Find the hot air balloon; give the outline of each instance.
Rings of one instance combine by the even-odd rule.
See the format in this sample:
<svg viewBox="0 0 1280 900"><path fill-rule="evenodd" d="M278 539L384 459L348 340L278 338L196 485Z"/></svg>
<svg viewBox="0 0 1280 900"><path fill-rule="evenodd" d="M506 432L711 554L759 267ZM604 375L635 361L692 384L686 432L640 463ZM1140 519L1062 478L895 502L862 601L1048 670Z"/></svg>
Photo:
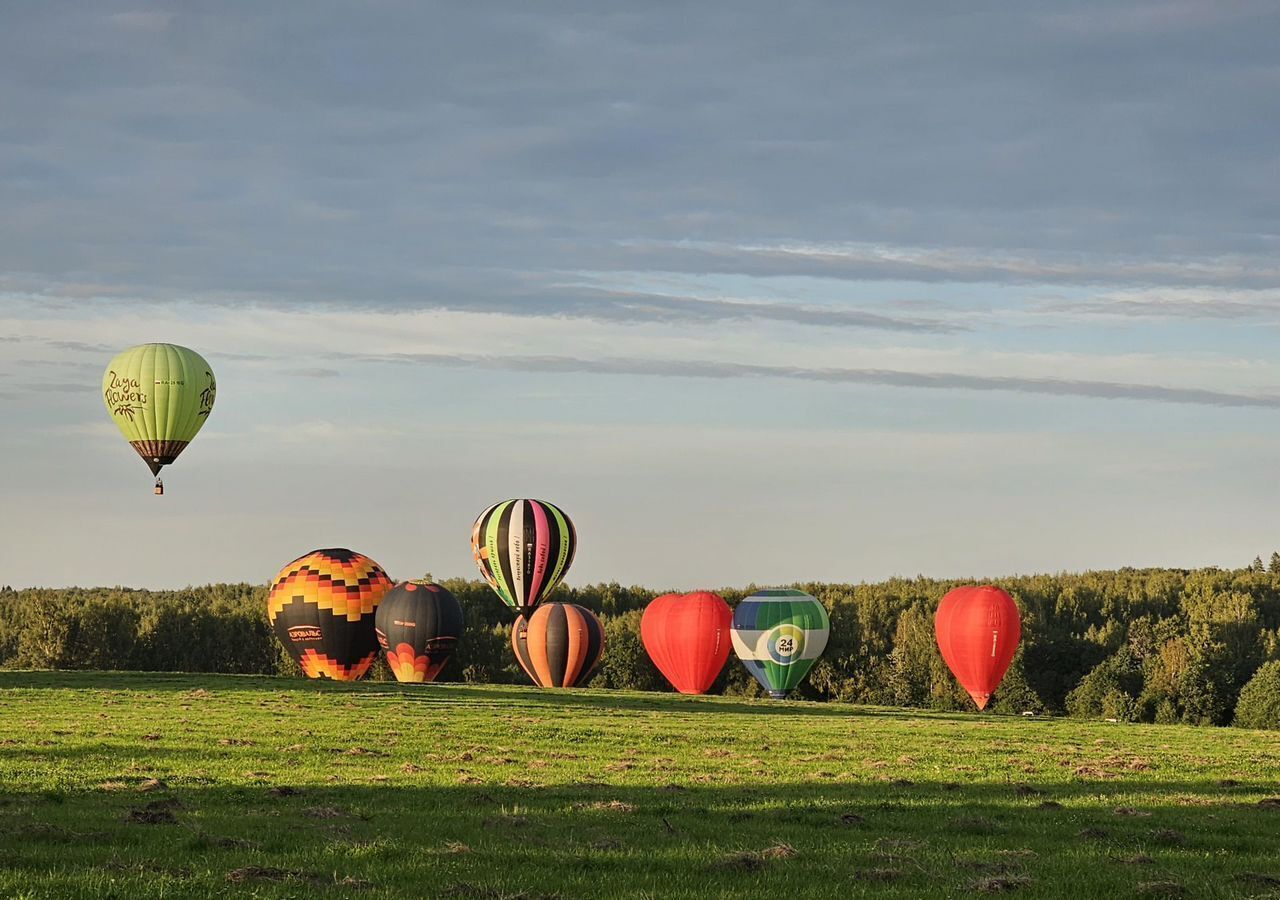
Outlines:
<svg viewBox="0 0 1280 900"><path fill-rule="evenodd" d="M641 637L646 650L658 669L680 693L701 694L708 690L723 668L730 652L730 633L733 615L727 603L719 595L708 592L695 592L686 595L668 594L655 598L645 609L641 622Z"/></svg>
<svg viewBox="0 0 1280 900"><path fill-rule="evenodd" d="M828 612L816 598L797 590L763 590L745 598L734 611L731 636L734 650L744 665L773 698L782 699L802 681L827 644L830 628Z"/></svg>
<svg viewBox="0 0 1280 900"><path fill-rule="evenodd" d="M969 694L980 710L985 708L1004 676L1015 654L1021 635L1020 616L1016 605L1008 593L995 586L961 586L948 592L941 601L935 619L936 640L944 660L961 685Z"/></svg>
<svg viewBox="0 0 1280 900"><path fill-rule="evenodd" d="M393 584L382 568L370 558L347 549L314 550L284 567L272 582L267 602L269 619L277 637L308 677L351 681L362 677L377 656L378 644L375 634L375 610Z"/></svg>
<svg viewBox="0 0 1280 900"><path fill-rule="evenodd" d="M541 687L581 687L589 680L601 656L604 641L601 623L589 610L573 604L561 603L548 603L536 608L528 619L523 616L517 618L512 631L512 645L518 662L534 683Z"/></svg>
<svg viewBox="0 0 1280 900"><path fill-rule="evenodd" d="M453 653L464 628L464 620L462 608L452 594L440 585L426 581L410 581L395 586L384 596L375 613L376 637L397 680L403 682L432 682Z"/></svg>
<svg viewBox="0 0 1280 900"><path fill-rule="evenodd" d="M471 539L473 556L483 576L504 603L527 618L535 606L560 583L573 561L577 538L573 524L559 508L542 500L513 499L494 504L483 512L474 522Z"/></svg>
<svg viewBox="0 0 1280 900"><path fill-rule="evenodd" d="M211 368L205 359L193 350L172 344L148 343L123 351L112 360L103 376L103 398L109 413L124 436L156 476L155 494L164 494L160 468L172 463L202 428L212 409L216 393L216 382Z"/></svg>

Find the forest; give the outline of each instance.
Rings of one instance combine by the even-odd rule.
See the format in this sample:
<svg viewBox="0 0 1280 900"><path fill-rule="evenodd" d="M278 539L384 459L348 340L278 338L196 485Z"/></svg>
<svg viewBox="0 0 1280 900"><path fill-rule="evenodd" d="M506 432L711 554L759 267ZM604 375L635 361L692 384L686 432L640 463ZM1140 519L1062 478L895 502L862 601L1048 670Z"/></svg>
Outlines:
<svg viewBox="0 0 1280 900"><path fill-rule="evenodd" d="M992 706L996 712L1050 714L1123 721L1280 728L1280 552L1241 569L1133 569L1009 577L992 581L1014 596L1023 617L1023 642ZM265 612L266 586L240 583L157 591L125 588L0 589L0 667L12 669L81 669L297 675L299 671L272 635ZM935 645L932 616L944 592L965 582L918 578L856 584L795 584L820 599L831 613L829 646L796 695L806 699L938 709L969 709L972 705L949 673ZM551 599L578 603L600 615L607 645L592 687L659 691L671 689L644 653L639 620L646 604L661 591L611 583L559 588ZM526 683L508 644L513 615L481 581L452 579L442 582L460 601L468 623L465 635L439 681ZM756 697L760 687L732 657L711 692ZM754 586L719 590L731 605L754 590ZM381 663L369 677L390 677Z"/></svg>

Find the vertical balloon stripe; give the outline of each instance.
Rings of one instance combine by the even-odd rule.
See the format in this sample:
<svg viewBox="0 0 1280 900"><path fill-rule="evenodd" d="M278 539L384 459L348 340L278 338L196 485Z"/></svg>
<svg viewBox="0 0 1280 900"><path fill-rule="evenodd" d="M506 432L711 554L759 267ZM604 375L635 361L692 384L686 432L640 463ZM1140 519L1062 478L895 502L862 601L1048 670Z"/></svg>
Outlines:
<svg viewBox="0 0 1280 900"><path fill-rule="evenodd" d="M569 545L564 567L566 571L572 564L575 557L578 541L576 529L571 519L566 515L561 515L567 528L567 533L565 539Z"/></svg>
<svg viewBox="0 0 1280 900"><path fill-rule="evenodd" d="M575 606L566 606L564 609L567 621L567 634L566 663L561 685L567 686L576 684L586 662L588 640L587 635L588 629L585 618Z"/></svg>
<svg viewBox="0 0 1280 900"><path fill-rule="evenodd" d="M494 504L487 509L481 515L473 526L472 542L473 546L473 553L483 576L492 589L498 590L497 580L493 572L492 561L492 556L487 543L487 533L488 525L498 504Z"/></svg>
<svg viewBox="0 0 1280 900"><path fill-rule="evenodd" d="M512 630L512 645L517 661L528 677L537 685L538 679L528 647L527 633L528 627L527 620L522 616L518 616Z"/></svg>
<svg viewBox="0 0 1280 900"><path fill-rule="evenodd" d="M584 685L589 681L597 666L603 653L604 645L604 636L602 627L598 619L587 611L582 609L583 616L588 630L587 648L584 662L574 683L575 686Z"/></svg>
<svg viewBox="0 0 1280 900"><path fill-rule="evenodd" d="M559 565L565 541L564 533L560 523L560 519L568 520L561 513L559 520L556 515L558 510L551 504L539 502L547 521L546 530L547 539L546 556L546 572L540 592L540 598L545 599L556 587L567 570L567 563L564 567Z"/></svg>
<svg viewBox="0 0 1280 900"><path fill-rule="evenodd" d="M173 415L179 432L186 433L201 428L202 396L206 390L214 390L211 369L202 364L204 360L191 355L175 354L185 387L185 394L194 395L195 402L180 405Z"/></svg>
<svg viewBox="0 0 1280 900"><path fill-rule="evenodd" d="M508 556L511 567L511 581L517 606L522 608L528 605L526 598L525 565L525 509L527 500L515 500L512 505L508 519Z"/></svg>
<svg viewBox="0 0 1280 900"><path fill-rule="evenodd" d="M155 344L151 344L147 355L148 363L147 378L144 382L144 388L152 393L148 422L148 439L158 441L163 433L163 424L162 417L167 410L167 392L162 396L158 382L165 380L167 357L162 346Z"/></svg>
<svg viewBox="0 0 1280 900"><path fill-rule="evenodd" d="M486 545L489 555L489 562L496 583L495 588L501 598L508 606L517 607L514 596L510 588L510 572L507 560L506 530L503 526L503 521L513 501L505 501L496 506L490 516L486 534Z"/></svg>
<svg viewBox="0 0 1280 900"><path fill-rule="evenodd" d="M555 522L555 530L558 540L558 551L556 555L556 561L544 593L550 593L560 582L564 576L572 559L574 549L573 532L566 516L554 504L546 503L546 508L550 511Z"/></svg>
<svg viewBox="0 0 1280 900"><path fill-rule="evenodd" d="M161 380L173 382L181 382L181 385L170 385L165 400L164 419L166 431L180 429L184 423L186 410L181 403L183 392L189 388L194 389L194 384L188 385L185 375L185 371L181 357L170 347L163 347L165 375Z"/></svg>
<svg viewBox="0 0 1280 900"><path fill-rule="evenodd" d="M131 370L131 374L139 384L147 399L138 415L139 437L143 440L154 440L154 408L155 404L154 375L154 366L148 361L154 354L154 348L148 344L142 351Z"/></svg>
<svg viewBox="0 0 1280 900"><path fill-rule="evenodd" d="M546 658L547 622L544 617L540 617L536 620L531 616L527 619L526 634L526 646L530 664L532 668L531 676L536 685L544 686L550 686L550 672Z"/></svg>
<svg viewBox="0 0 1280 900"><path fill-rule="evenodd" d="M532 502L530 507L533 524L533 531L536 536L534 561L530 579L529 594L533 602L540 600L547 570L551 538L545 506L538 502Z"/></svg>
<svg viewBox="0 0 1280 900"><path fill-rule="evenodd" d="M567 684L565 674L569 664L569 632L571 627L567 607L563 604L553 604L541 615L535 618L545 628L541 639L544 652L542 657L546 670L540 668L539 672L545 684L555 687L563 687ZM539 661L535 655L535 664Z"/></svg>
<svg viewBox="0 0 1280 900"><path fill-rule="evenodd" d="M167 393L164 415L166 430L179 427L183 424L180 415L182 411L181 404L182 391L187 387L184 370L181 359L171 347L163 347L163 353L165 374L162 380L183 382L180 390L174 390L172 385Z"/></svg>

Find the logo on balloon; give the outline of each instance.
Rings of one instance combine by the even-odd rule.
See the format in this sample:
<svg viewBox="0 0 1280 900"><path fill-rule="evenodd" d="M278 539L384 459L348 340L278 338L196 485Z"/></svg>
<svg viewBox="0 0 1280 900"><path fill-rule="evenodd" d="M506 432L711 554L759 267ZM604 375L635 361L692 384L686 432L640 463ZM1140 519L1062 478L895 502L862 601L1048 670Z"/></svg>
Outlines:
<svg viewBox="0 0 1280 900"><path fill-rule="evenodd" d="M322 633L319 627L310 625L301 625L288 627L288 634L291 640L295 642L301 642L318 641L322 639Z"/></svg>
<svg viewBox="0 0 1280 900"><path fill-rule="evenodd" d="M793 624L780 624L768 633L766 640L766 648L770 659L780 665L790 665L800 658L804 645L804 631Z"/></svg>
<svg viewBox="0 0 1280 900"><path fill-rule="evenodd" d="M213 375L211 371L206 371L207 385L201 392L199 396L199 409L197 414L202 417L207 417L211 411L216 393L216 386Z"/></svg>
<svg viewBox="0 0 1280 900"><path fill-rule="evenodd" d="M141 390L141 385L138 379L117 374L113 369L108 372L108 382L104 391L104 398L108 407L113 415L125 417L132 423L136 412L142 412L147 402L147 394Z"/></svg>

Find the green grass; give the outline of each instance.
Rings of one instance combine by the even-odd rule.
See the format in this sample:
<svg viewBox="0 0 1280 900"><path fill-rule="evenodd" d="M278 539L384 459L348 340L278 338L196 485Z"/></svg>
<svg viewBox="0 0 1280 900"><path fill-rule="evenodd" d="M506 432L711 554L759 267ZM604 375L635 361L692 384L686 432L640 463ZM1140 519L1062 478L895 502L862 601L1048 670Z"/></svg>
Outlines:
<svg viewBox="0 0 1280 900"><path fill-rule="evenodd" d="M448 685L340 684L229 676L0 672L0 896L11 897L622 897L958 897L1002 890L1016 897L1280 897L1280 799L1280 735L1242 730L1128 725L648 694Z"/></svg>

